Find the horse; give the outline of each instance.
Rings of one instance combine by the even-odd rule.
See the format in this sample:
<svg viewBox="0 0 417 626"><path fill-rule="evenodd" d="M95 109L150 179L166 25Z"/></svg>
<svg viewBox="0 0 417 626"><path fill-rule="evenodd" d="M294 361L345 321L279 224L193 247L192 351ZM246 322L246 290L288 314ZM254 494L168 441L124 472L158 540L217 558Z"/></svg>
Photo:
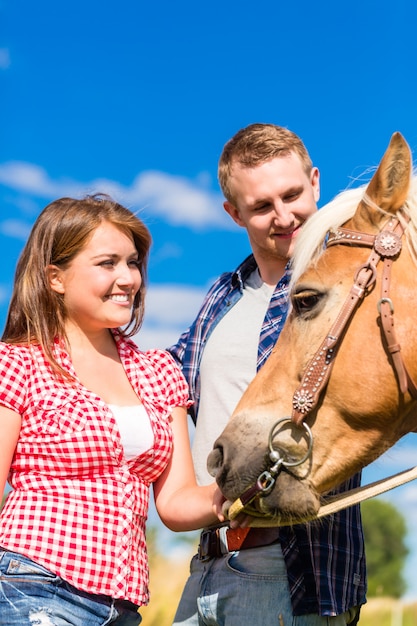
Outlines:
<svg viewBox="0 0 417 626"><path fill-rule="evenodd" d="M239 501L241 510L266 521L265 525L282 525L314 519L329 492L377 458L406 434L417 430L417 326L413 313L417 306L417 179L413 171L412 153L404 137L396 131L392 136L385 153L369 184L342 192L307 221L298 237L294 253L290 295L290 309L282 332L269 358L248 387L208 457L207 466L228 502Z"/></svg>

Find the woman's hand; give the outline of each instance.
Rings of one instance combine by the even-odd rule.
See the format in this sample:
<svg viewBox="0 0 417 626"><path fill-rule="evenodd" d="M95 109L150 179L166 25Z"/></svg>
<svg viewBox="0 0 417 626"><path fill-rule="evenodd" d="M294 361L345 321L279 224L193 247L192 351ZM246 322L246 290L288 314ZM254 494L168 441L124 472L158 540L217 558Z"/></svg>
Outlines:
<svg viewBox="0 0 417 626"><path fill-rule="evenodd" d="M226 502L225 498L217 486L213 495L213 512L218 518L220 522L224 522L227 518L224 509L223 511L223 506Z"/></svg>
<svg viewBox="0 0 417 626"><path fill-rule="evenodd" d="M246 528L252 525L256 518L253 517L243 512L241 512L232 519L230 521L230 528ZM222 498L221 511L222 518L218 514L220 521L224 521L229 519L228 514L229 509L232 503L231 501L225 499L221 493ZM216 509L215 511L216 515L217 513Z"/></svg>

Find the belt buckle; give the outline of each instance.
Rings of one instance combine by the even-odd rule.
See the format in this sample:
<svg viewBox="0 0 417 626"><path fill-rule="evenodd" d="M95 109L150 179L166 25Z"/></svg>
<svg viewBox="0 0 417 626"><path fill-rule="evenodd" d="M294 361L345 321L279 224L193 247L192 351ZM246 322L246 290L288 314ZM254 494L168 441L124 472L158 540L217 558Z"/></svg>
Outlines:
<svg viewBox="0 0 417 626"><path fill-rule="evenodd" d="M224 555L228 553L229 553L229 548L228 546L227 533L230 527L226 526L221 526L218 530L218 535L220 552Z"/></svg>
<svg viewBox="0 0 417 626"><path fill-rule="evenodd" d="M211 543L211 538L212 530L203 530L200 535L200 540L198 548L198 557L200 561L204 562L210 560L212 557L210 553Z"/></svg>

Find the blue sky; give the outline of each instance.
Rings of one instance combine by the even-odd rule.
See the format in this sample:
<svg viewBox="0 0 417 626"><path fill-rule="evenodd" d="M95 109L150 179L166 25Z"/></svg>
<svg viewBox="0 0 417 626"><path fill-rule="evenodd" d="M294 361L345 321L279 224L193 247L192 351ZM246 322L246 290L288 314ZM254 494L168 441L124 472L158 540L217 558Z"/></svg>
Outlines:
<svg viewBox="0 0 417 626"><path fill-rule="evenodd" d="M123 0L115 4L94 0L63 2L48 0L0 0L0 239L3 251L0 281L0 326L4 324L16 260L37 214L53 198L103 190L139 213L154 235L149 272L150 281L146 321L137 342L142 348L170 345L190 323L210 282L222 271L234 268L249 251L246 235L225 215L216 176L217 162L223 145L238 129L252 122L273 122L290 128L302 137L322 175L322 204L377 165L394 130L402 131L417 159L417 95L415 29L417 9L414 0L291 2L270 1L150 2ZM417 486L412 483L386 495L406 516L410 529L408 540L412 552L408 562L409 596L417 597L417 540L412 531L417 523ZM372 479L416 464L416 442L410 435L392 452L364 473Z"/></svg>

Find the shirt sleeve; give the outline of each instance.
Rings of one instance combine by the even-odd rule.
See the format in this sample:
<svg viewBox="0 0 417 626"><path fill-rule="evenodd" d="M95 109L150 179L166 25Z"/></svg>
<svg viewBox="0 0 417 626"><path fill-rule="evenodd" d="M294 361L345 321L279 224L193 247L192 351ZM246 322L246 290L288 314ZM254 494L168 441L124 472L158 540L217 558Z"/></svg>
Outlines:
<svg viewBox="0 0 417 626"><path fill-rule="evenodd" d="M20 414L23 412L26 399L26 368L17 346L12 345L0 342L0 405L8 408Z"/></svg>
<svg viewBox="0 0 417 626"><path fill-rule="evenodd" d="M193 403L189 396L189 389L186 380L174 358L165 350L154 349L146 352L146 355L152 365L155 369L157 379L166 398L167 405L173 408L177 406L181 406L190 407Z"/></svg>

